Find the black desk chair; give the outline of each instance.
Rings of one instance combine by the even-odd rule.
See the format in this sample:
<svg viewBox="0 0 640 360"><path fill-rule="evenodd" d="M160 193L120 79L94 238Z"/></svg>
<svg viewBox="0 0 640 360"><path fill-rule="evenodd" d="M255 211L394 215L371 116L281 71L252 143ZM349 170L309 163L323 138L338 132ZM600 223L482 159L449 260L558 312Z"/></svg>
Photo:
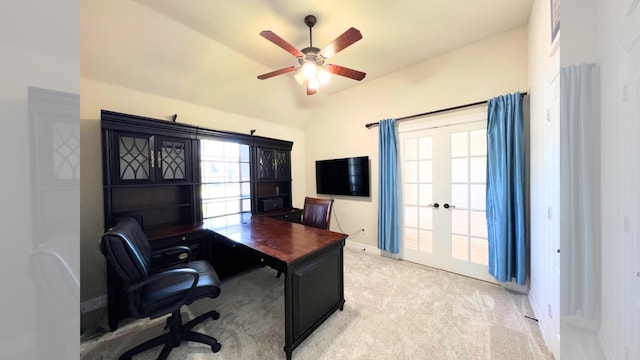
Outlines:
<svg viewBox="0 0 640 360"><path fill-rule="evenodd" d="M169 332L139 345L121 355L120 360L129 359L139 353L159 345L165 345L157 359L166 359L173 348L179 346L182 341L194 341L210 345L213 352L218 352L222 346L214 338L190 330L195 326L208 318L219 319L219 312L210 311L197 317L183 325L180 308L184 305L205 297L214 298L220 294L220 284L217 274L209 263L201 260L175 265L152 274L149 270L152 257L152 252L148 240L137 222L132 218L123 218L103 235L100 245L100 250L120 278L128 297L129 309L132 315L138 318L155 318L171 313L167 321Z"/></svg>

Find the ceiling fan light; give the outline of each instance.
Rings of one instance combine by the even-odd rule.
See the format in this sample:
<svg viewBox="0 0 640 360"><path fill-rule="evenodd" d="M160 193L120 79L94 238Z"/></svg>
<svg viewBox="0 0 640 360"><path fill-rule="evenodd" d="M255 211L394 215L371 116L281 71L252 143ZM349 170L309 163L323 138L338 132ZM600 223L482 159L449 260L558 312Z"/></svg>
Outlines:
<svg viewBox="0 0 640 360"><path fill-rule="evenodd" d="M317 76L321 84L324 85L328 83L330 78L330 73L324 68L320 68L317 73Z"/></svg>
<svg viewBox="0 0 640 360"><path fill-rule="evenodd" d="M299 71L295 73L294 78L298 83L301 86L305 84L306 77L302 71Z"/></svg>
<svg viewBox="0 0 640 360"><path fill-rule="evenodd" d="M317 90L320 86L320 82L317 77L313 77L308 79L308 85L309 89L313 90Z"/></svg>
<svg viewBox="0 0 640 360"><path fill-rule="evenodd" d="M307 79L315 78L318 70L316 65L312 62L307 62L302 66L302 71Z"/></svg>

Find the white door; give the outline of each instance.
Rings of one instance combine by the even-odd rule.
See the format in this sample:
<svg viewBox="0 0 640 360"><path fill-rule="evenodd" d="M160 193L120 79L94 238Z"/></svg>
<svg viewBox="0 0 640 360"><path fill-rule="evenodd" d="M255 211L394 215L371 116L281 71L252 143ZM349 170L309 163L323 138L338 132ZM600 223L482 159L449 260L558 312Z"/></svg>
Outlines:
<svg viewBox="0 0 640 360"><path fill-rule="evenodd" d="M546 220L544 224L544 232L547 242L543 248L544 257L540 259L540 263L548 270L546 280L547 308L541 311L542 321L545 325L546 343L556 358L560 358L560 264L560 160L560 72L558 57L556 55L556 60L552 65L545 81L545 102L547 114L544 129L544 195L546 210ZM571 252L571 248L563 251Z"/></svg>
<svg viewBox="0 0 640 360"><path fill-rule="evenodd" d="M638 222L640 218L640 192L638 186L640 182L640 168L636 166L624 166L622 175L623 187L623 193L626 199L622 205L624 219L623 268L623 275L622 280L625 291L624 297L625 301L624 308L625 359L640 359L640 344L638 340L640 336L640 226ZM640 164L640 146L638 141L640 133L640 31L636 25L634 30L632 25L640 23L640 13L638 1L626 1L629 5L629 11L626 19L630 29L635 31L629 31L621 50L621 60L623 91L621 106L622 119L621 124L622 143L621 156L624 164Z"/></svg>
<svg viewBox="0 0 640 360"><path fill-rule="evenodd" d="M399 127L402 192L402 259L492 282L496 281L488 272L488 247L485 209L486 183L486 111L475 115L441 121L433 128Z"/></svg>

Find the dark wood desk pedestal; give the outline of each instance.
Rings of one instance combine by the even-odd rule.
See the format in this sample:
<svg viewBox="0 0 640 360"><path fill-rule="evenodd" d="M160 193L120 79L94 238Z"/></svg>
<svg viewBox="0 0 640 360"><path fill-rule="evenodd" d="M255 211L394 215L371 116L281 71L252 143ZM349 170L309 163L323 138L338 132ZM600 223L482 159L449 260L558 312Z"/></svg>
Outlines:
<svg viewBox="0 0 640 360"><path fill-rule="evenodd" d="M222 228L211 228L210 230L226 238L252 249L263 264L285 273L285 350L287 360L291 360L293 350L299 345L335 311L344 307L343 249L347 235L266 217L254 216L248 223Z"/></svg>

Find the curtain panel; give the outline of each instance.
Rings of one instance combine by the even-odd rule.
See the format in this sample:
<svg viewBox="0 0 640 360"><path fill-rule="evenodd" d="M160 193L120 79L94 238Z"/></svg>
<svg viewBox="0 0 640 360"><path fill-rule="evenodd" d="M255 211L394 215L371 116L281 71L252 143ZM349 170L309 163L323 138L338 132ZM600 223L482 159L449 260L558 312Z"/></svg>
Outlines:
<svg viewBox="0 0 640 360"><path fill-rule="evenodd" d="M396 119L388 119L379 121L379 196L378 219L378 248L393 254L398 254L400 249L399 242L399 223L398 200L398 157L397 148L396 123Z"/></svg>
<svg viewBox="0 0 640 360"><path fill-rule="evenodd" d="M524 285L526 281L526 251L525 228L524 179L525 167L523 101L520 92L497 97L489 100L488 107L487 144L488 148L486 198L486 216L487 220L489 253L488 268L490 274L500 282L509 282L515 279L518 285Z"/></svg>

